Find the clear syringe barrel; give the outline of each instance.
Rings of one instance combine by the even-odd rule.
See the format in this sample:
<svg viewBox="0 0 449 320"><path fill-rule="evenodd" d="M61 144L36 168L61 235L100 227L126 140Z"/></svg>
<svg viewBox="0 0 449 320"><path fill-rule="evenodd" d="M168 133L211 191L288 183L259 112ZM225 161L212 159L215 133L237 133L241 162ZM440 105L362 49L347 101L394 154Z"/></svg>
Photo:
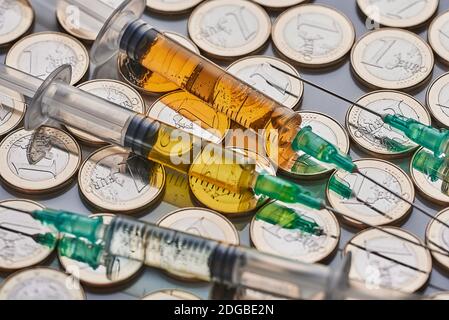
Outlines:
<svg viewBox="0 0 449 320"><path fill-rule="evenodd" d="M34 130L42 125L56 123L66 125L92 135L99 139L128 149L146 158L184 173L203 181L234 192L252 190L257 194L266 194L280 200L291 199L291 195L284 192L279 186L291 185L296 196L297 190L296 185L264 174L257 174L255 162L233 151L212 143L202 145L200 141L190 134L118 105L68 84L71 78L71 69L69 65L62 66L49 75L44 81L0 63L0 83L9 89L18 91L26 96L29 101L25 117L25 129ZM193 165L194 156L195 152L201 152L201 157L197 157ZM218 172L213 176L209 172ZM215 168L208 171L207 167Z"/></svg>
<svg viewBox="0 0 449 320"><path fill-rule="evenodd" d="M161 227L145 222L122 216L117 216L107 228L102 238L106 254L130 259L142 262L148 266L175 273L187 274L197 279L224 285L235 288L244 288L281 298L298 299L415 299L419 297L384 288L367 289L362 282L354 281L349 279L349 272L351 264L351 255L347 256L341 268L332 269L327 266L316 264L309 264L269 254L245 247L228 245L214 240L204 238L199 236Z"/></svg>
<svg viewBox="0 0 449 320"><path fill-rule="evenodd" d="M289 147L301 129L302 119L300 115L292 110L282 105L258 90L223 69L216 64L176 42L143 21L138 19L128 24L121 36L120 43L120 50L133 60L137 61L144 67L162 76L206 103L218 112L225 114L228 118L247 128L252 129L259 133L266 128L277 132L279 150L277 155L280 165L285 169L293 165L294 151Z"/></svg>
<svg viewBox="0 0 449 320"><path fill-rule="evenodd" d="M103 27L91 49L91 61L96 65L101 65L114 56L119 50L138 62L144 67L160 75L206 103L219 112L224 114L242 126L259 132L264 129L277 130L278 144L277 157L282 168L287 169L291 168L295 163L294 156L296 152L291 149L291 144L301 129L302 118L299 114L277 102L255 88L224 70L209 60L195 53L167 37L140 18L146 6L146 0L126 0L106 19L104 14L99 14L93 9L102 0L57 0L61 2L69 2L73 7L78 7L81 15L97 23L103 23Z"/></svg>
<svg viewBox="0 0 449 320"><path fill-rule="evenodd" d="M56 122L71 126L82 131L91 133L104 141L123 146L124 138L128 124L137 113L118 106L108 101L74 87L69 84L71 77L71 66L62 66L50 75L45 81L16 69L0 64L0 85L12 90L24 96L28 104L28 108L25 117L25 129L32 130L46 123Z"/></svg>
<svg viewBox="0 0 449 320"><path fill-rule="evenodd" d="M105 248L107 253L143 262L148 266L179 273L188 274L200 280L216 282L232 286L242 286L256 290L267 291L272 294L293 299L299 299L321 292L326 291L333 275L329 268L324 266L305 264L270 255L247 248L231 246L197 236L159 227L151 224L123 217L118 217L113 220L105 234Z"/></svg>

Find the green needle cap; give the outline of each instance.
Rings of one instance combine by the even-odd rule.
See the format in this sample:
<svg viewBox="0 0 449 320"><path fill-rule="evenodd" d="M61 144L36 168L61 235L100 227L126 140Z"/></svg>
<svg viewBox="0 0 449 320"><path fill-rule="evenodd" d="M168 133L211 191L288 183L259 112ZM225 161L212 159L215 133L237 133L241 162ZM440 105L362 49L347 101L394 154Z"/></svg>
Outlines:
<svg viewBox="0 0 449 320"><path fill-rule="evenodd" d="M353 192L349 185L345 182L342 181L334 175L333 175L329 181L328 186L328 188L344 198L344 199L348 199L352 198L353 194Z"/></svg>
<svg viewBox="0 0 449 320"><path fill-rule="evenodd" d="M322 228L312 219L303 215L298 214L294 209L288 208L279 204L275 203L271 203L261 209L257 214L256 219L266 222L270 224L279 226L285 229L294 230L299 230L305 233L312 234L318 236L322 236L323 232Z"/></svg>
<svg viewBox="0 0 449 320"><path fill-rule="evenodd" d="M34 240L38 243L51 249L55 248L57 241L57 237L52 233L47 233L43 234L39 234L34 237Z"/></svg>
<svg viewBox="0 0 449 320"><path fill-rule="evenodd" d="M449 144L449 131L436 129L431 126L427 126L413 119L404 117L399 115L389 115L384 116L384 122L403 133L414 142L430 150L437 156L447 153Z"/></svg>
<svg viewBox="0 0 449 320"><path fill-rule="evenodd" d="M61 255L70 259L80 262L88 264L91 268L96 269L101 265L102 258L104 253L104 249L102 245L93 244L76 238L64 237L60 240L58 248Z"/></svg>
<svg viewBox="0 0 449 320"><path fill-rule="evenodd" d="M444 164L444 158L437 158L432 154L424 150L420 150L414 157L413 162L413 168L429 177L433 182L437 181L440 175L439 173L442 168Z"/></svg>
<svg viewBox="0 0 449 320"><path fill-rule="evenodd" d="M337 147L313 132L311 127L307 126L300 131L292 143L292 149L295 151L302 151L322 162L334 164L339 168L349 172L353 172L356 170L356 166L350 157L340 152Z"/></svg>
<svg viewBox="0 0 449 320"><path fill-rule="evenodd" d="M58 232L71 235L78 238L83 238L95 244L100 230L103 226L103 219L100 217L91 218L79 214L48 209L38 210L33 212L33 217L45 225L55 228Z"/></svg>
<svg viewBox="0 0 449 320"><path fill-rule="evenodd" d="M262 174L257 177L256 183L254 188L254 192L258 195L264 195L272 199L281 201L287 203L298 203L302 204L307 207L319 210L323 208L323 201L312 196L295 183L290 182L275 176L265 175Z"/></svg>

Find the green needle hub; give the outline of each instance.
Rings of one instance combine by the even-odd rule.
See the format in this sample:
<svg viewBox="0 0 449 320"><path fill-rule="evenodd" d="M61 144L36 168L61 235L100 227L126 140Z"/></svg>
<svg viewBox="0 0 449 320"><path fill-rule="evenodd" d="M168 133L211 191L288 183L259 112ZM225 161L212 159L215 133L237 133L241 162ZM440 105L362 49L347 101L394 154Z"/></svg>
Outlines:
<svg viewBox="0 0 449 320"><path fill-rule="evenodd" d="M256 219L266 222L270 224L279 226L285 229L292 230L299 230L304 233L320 236L323 234L323 230L314 220L303 215L299 215L294 209L288 208L279 204L275 203L271 203L260 210L257 214Z"/></svg>
<svg viewBox="0 0 449 320"><path fill-rule="evenodd" d="M292 149L295 151L302 151L320 161L336 165L339 168L349 172L356 172L356 166L350 156L341 153L336 146L321 137L313 132L311 127L307 126L300 131L292 143Z"/></svg>

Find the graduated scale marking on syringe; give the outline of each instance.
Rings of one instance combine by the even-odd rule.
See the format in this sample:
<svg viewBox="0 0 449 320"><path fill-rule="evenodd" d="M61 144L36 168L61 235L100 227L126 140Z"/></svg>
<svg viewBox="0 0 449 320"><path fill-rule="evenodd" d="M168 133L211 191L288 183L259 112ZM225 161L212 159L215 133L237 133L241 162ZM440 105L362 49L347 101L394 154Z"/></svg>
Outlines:
<svg viewBox="0 0 449 320"><path fill-rule="evenodd" d="M334 271L324 265L306 264L239 246L228 245L198 236L164 228L123 216L117 216L108 224L103 223L102 217L91 218L75 213L50 209L30 211L0 205L1 208L30 215L38 221L58 231L61 236L57 238L54 234L28 235L38 243L54 247L59 240L59 251L61 255L87 264L95 269L102 265L106 267L111 277L114 269L114 257L122 257L143 262L148 266L175 272L184 272L202 280L261 291L292 299L301 299L313 297L318 293L325 293L327 298L356 298L360 299L385 298L418 298L389 289L381 288L372 291L358 289L352 286L355 281L348 278L351 255L348 255L342 269ZM405 266L403 263L377 252L371 254ZM405 265L410 269L421 272L412 266ZM13 232L11 228L1 228ZM266 283L273 284L267 287ZM26 236L28 234L17 232ZM408 239L407 241L416 244Z"/></svg>

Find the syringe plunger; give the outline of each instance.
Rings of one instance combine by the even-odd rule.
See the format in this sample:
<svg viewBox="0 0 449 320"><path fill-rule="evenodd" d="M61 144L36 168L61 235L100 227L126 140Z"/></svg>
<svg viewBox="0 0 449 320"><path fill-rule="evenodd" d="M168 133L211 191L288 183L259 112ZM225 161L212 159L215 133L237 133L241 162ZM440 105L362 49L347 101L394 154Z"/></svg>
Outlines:
<svg viewBox="0 0 449 320"><path fill-rule="evenodd" d="M24 95L29 102L24 125L26 130L33 130L43 125L54 122L61 123L94 135L104 141L123 146L125 131L128 124L137 113L131 110L121 107L106 100L74 87L69 84L71 77L71 69L69 65L61 66L48 76L45 81L0 63L0 85Z"/></svg>

